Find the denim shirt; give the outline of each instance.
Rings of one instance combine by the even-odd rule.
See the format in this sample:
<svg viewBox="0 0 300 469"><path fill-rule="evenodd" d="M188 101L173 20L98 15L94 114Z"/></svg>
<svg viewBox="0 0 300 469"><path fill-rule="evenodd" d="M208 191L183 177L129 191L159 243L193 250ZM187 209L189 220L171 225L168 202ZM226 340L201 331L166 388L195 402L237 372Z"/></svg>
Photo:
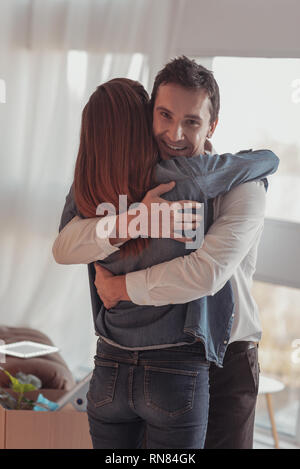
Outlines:
<svg viewBox="0 0 300 469"><path fill-rule="evenodd" d="M122 301L107 311L98 296L94 284L94 266L90 263L89 272L92 304L96 334L114 346L131 350L157 349L193 343L200 340L204 343L207 360L221 367L230 336L233 321L234 303L233 293L230 281L215 295L205 297L183 304L171 304L162 306L138 305L128 301ZM176 180L175 188L162 197L168 201L186 200L195 200L204 203L204 233L208 231L213 219L212 199L218 195L226 192L238 184L248 181L263 178L277 169L279 159L268 149L256 152L241 152L236 155L227 154L210 156L202 155L189 158L179 156L170 160L159 161L155 169L155 185ZM184 244L172 239L155 239L151 238L147 247L138 255L133 255L121 260L119 250L103 260L97 262L116 275L146 268L190 253L194 250L188 249ZM72 196L71 187L62 217L60 228L61 230L70 219L71 213L78 214ZM264 180L266 189L268 181Z"/></svg>

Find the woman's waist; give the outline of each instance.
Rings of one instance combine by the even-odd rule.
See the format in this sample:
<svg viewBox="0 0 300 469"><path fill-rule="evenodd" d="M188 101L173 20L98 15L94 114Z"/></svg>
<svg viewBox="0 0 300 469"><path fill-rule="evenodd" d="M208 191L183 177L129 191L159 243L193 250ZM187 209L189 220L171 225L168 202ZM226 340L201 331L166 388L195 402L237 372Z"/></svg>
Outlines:
<svg viewBox="0 0 300 469"><path fill-rule="evenodd" d="M137 255L131 255L122 260L120 250L114 253L104 260L98 261L98 263L115 275L123 275L127 273L148 268L161 263L169 261L175 258L187 255L196 250L196 246L191 250L189 245L186 247L184 243L179 242L173 239L161 238L163 239L150 239L150 243L142 252Z"/></svg>
<svg viewBox="0 0 300 469"><path fill-rule="evenodd" d="M137 350L133 350L125 349L111 343L105 338L99 337L97 344L97 353L94 360L98 359L97 358L116 361L120 363L124 363L138 365L147 365L154 360L158 363L174 361L176 363L180 362L199 361L205 362L205 348L203 342L195 340L191 343L187 343L171 344L163 346Z"/></svg>
<svg viewBox="0 0 300 469"><path fill-rule="evenodd" d="M207 306L207 298L202 298L189 303L160 306L144 306L138 305L128 302L122 302L118 303L117 307L107 310L102 306L96 320L96 326L98 334L104 337L113 344L128 349L142 349L146 347L156 348L160 348L171 345L195 342L195 337L204 337L219 336L217 329L219 328L218 323L209 321L207 316L214 315L215 308Z"/></svg>

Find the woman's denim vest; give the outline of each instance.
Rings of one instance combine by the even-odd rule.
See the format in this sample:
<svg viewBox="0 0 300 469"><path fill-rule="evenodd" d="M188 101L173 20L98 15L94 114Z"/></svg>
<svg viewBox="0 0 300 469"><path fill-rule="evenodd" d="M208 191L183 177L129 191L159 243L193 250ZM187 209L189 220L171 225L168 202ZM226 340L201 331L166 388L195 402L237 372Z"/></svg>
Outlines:
<svg viewBox="0 0 300 469"><path fill-rule="evenodd" d="M199 340L205 345L206 359L221 367L230 336L233 321L234 305L233 291L229 280L218 293L183 304L171 304L163 306L143 306L124 301L119 302L116 306L106 311L103 303L95 319L96 333L113 345L132 350L155 349L192 343ZM179 157L169 160L161 161L156 167L155 184L176 181L174 189L162 196L168 201L195 200L204 203L204 232L206 233L213 220L212 198L240 183L264 177L274 171L278 165L278 159L273 153L266 151L268 158L257 159L257 152L249 153L248 165L240 160L233 162L232 158L238 157L228 154L209 158L205 155L189 158ZM150 239L149 245L138 255L121 259L119 251L98 263L116 275L139 270L170 260L176 257L190 254L193 250L186 248L185 244L172 239ZM264 180L266 188L268 182Z"/></svg>

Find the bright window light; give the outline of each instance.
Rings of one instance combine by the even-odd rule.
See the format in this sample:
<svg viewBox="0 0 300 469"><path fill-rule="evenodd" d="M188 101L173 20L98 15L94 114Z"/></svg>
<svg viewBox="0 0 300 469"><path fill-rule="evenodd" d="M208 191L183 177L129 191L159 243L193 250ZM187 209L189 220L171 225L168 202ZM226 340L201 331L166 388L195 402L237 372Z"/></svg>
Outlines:
<svg viewBox="0 0 300 469"><path fill-rule="evenodd" d="M4 80L2 79L0 79L0 103L6 103L6 84Z"/></svg>
<svg viewBox="0 0 300 469"><path fill-rule="evenodd" d="M244 149L252 149L267 148L273 150L281 159L278 171L275 175L270 177L266 211L266 217L296 222L300 222L299 200L300 196L300 134L299 130L300 116L300 59L216 57L213 61L212 69L220 88L221 102L219 121L213 140L214 147L220 152L233 152Z"/></svg>
<svg viewBox="0 0 300 469"><path fill-rule="evenodd" d="M87 53L83 51L72 50L68 53L67 68L67 79L70 90L73 93L80 99L83 95L85 90L86 84L87 62Z"/></svg>
<svg viewBox="0 0 300 469"><path fill-rule="evenodd" d="M109 53L105 55L103 64L102 71L101 81L102 83L107 81L109 78L111 72L113 55L110 53Z"/></svg>
<svg viewBox="0 0 300 469"><path fill-rule="evenodd" d="M127 78L134 80L139 80L141 72L142 72L143 61L144 57L143 54L137 53L134 53L130 62L129 69L127 74Z"/></svg>
<svg viewBox="0 0 300 469"><path fill-rule="evenodd" d="M127 74L127 78L141 82L145 88L146 89L148 89L149 79L149 71L148 60L147 56L140 53L136 53L132 55L129 66Z"/></svg>

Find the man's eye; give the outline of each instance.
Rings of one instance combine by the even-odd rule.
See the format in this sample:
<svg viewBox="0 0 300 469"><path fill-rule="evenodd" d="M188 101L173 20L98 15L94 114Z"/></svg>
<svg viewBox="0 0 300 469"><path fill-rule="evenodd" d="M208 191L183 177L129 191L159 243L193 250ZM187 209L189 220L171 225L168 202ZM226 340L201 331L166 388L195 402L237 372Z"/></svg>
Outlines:
<svg viewBox="0 0 300 469"><path fill-rule="evenodd" d="M198 121L190 119L191 120L188 120L186 121L188 125L195 126L199 126L200 124Z"/></svg>
<svg viewBox="0 0 300 469"><path fill-rule="evenodd" d="M161 116L166 119L169 119L170 117L170 115L169 114L165 112L161 112Z"/></svg>

